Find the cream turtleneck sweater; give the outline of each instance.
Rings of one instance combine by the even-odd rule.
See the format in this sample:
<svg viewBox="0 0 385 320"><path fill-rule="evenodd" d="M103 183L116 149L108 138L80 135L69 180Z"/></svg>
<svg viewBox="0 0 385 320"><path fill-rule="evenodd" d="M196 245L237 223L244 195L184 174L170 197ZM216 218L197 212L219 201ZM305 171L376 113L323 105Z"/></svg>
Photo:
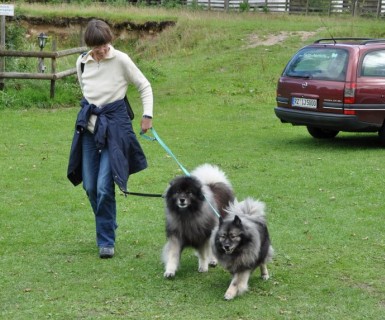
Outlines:
<svg viewBox="0 0 385 320"><path fill-rule="evenodd" d="M143 115L153 116L153 95L150 83L130 58L127 54L115 49L110 44L110 49L105 59L98 62L93 59L90 51L85 55L78 58L76 63L78 79L84 96L90 104L94 104L98 107L102 107L107 104L124 98L129 84L133 84L139 92L143 108ZM96 120L96 116L92 115L89 122L88 128L92 133ZM85 63L84 70L82 74L81 67L81 62Z"/></svg>

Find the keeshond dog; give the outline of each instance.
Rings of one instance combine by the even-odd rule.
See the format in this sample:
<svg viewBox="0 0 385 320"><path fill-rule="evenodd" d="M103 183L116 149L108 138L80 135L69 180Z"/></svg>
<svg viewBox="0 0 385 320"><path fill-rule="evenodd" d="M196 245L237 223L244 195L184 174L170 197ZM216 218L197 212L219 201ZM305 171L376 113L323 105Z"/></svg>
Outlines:
<svg viewBox="0 0 385 320"><path fill-rule="evenodd" d="M164 278L173 278L179 265L182 251L187 247L192 247L196 250L199 262L198 272L207 272L209 266L215 266L217 262L213 255L210 240L213 229L218 225L219 219L216 214L225 215L224 208L228 206L234 199L234 195L232 187L224 172L216 166L208 164L203 164L191 172L190 176L180 176L171 181L165 192L165 200L166 230L167 242L164 247L162 257L165 267Z"/></svg>
<svg viewBox="0 0 385 320"><path fill-rule="evenodd" d="M257 200L251 198L247 198L243 201L239 202L236 200L226 209L227 215L224 219L220 218L219 226L213 231L211 242L213 251L220 264L233 275L230 285L227 290L224 297L226 300L230 300L243 293L248 290L248 281L251 274L257 267L260 267L261 277L265 280L269 279L269 275L266 264L271 260L274 252L271 245L265 215L265 204Z"/></svg>

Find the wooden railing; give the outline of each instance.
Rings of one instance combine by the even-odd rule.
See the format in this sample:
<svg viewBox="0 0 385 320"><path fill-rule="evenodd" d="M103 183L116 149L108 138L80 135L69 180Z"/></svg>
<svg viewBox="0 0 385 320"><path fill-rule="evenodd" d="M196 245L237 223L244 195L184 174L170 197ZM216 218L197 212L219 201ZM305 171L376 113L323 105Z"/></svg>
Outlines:
<svg viewBox="0 0 385 320"><path fill-rule="evenodd" d="M51 81L50 92L50 97L54 99L55 91L55 84L56 80L75 74L76 74L76 68L72 68L61 72L57 72L57 59L66 56L75 54L79 54L85 51L87 51L87 47L78 47L65 50L52 52L40 52L22 51L0 50L0 57L23 57L44 59L45 58L51 58L51 68L50 73L40 72L35 73L15 72L0 72L0 79L28 79L49 80Z"/></svg>

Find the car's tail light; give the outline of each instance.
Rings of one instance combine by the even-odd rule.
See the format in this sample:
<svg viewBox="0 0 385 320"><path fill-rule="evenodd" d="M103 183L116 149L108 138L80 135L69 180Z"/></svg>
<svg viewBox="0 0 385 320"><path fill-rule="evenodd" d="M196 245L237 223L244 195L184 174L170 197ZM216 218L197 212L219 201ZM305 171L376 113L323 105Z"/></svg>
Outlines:
<svg viewBox="0 0 385 320"><path fill-rule="evenodd" d="M355 95L356 83L350 83L346 84L344 92L344 104L354 104L355 102Z"/></svg>

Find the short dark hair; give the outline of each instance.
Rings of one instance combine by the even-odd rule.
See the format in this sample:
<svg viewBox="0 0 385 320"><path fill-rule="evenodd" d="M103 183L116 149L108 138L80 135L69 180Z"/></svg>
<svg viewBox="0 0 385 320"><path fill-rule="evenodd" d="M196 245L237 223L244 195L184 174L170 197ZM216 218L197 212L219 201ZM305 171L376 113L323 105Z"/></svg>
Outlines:
<svg viewBox="0 0 385 320"><path fill-rule="evenodd" d="M108 24L105 22L101 20L94 19L90 21L89 20L84 36L84 40L87 46L92 47L103 45L111 42L113 38L113 34Z"/></svg>

